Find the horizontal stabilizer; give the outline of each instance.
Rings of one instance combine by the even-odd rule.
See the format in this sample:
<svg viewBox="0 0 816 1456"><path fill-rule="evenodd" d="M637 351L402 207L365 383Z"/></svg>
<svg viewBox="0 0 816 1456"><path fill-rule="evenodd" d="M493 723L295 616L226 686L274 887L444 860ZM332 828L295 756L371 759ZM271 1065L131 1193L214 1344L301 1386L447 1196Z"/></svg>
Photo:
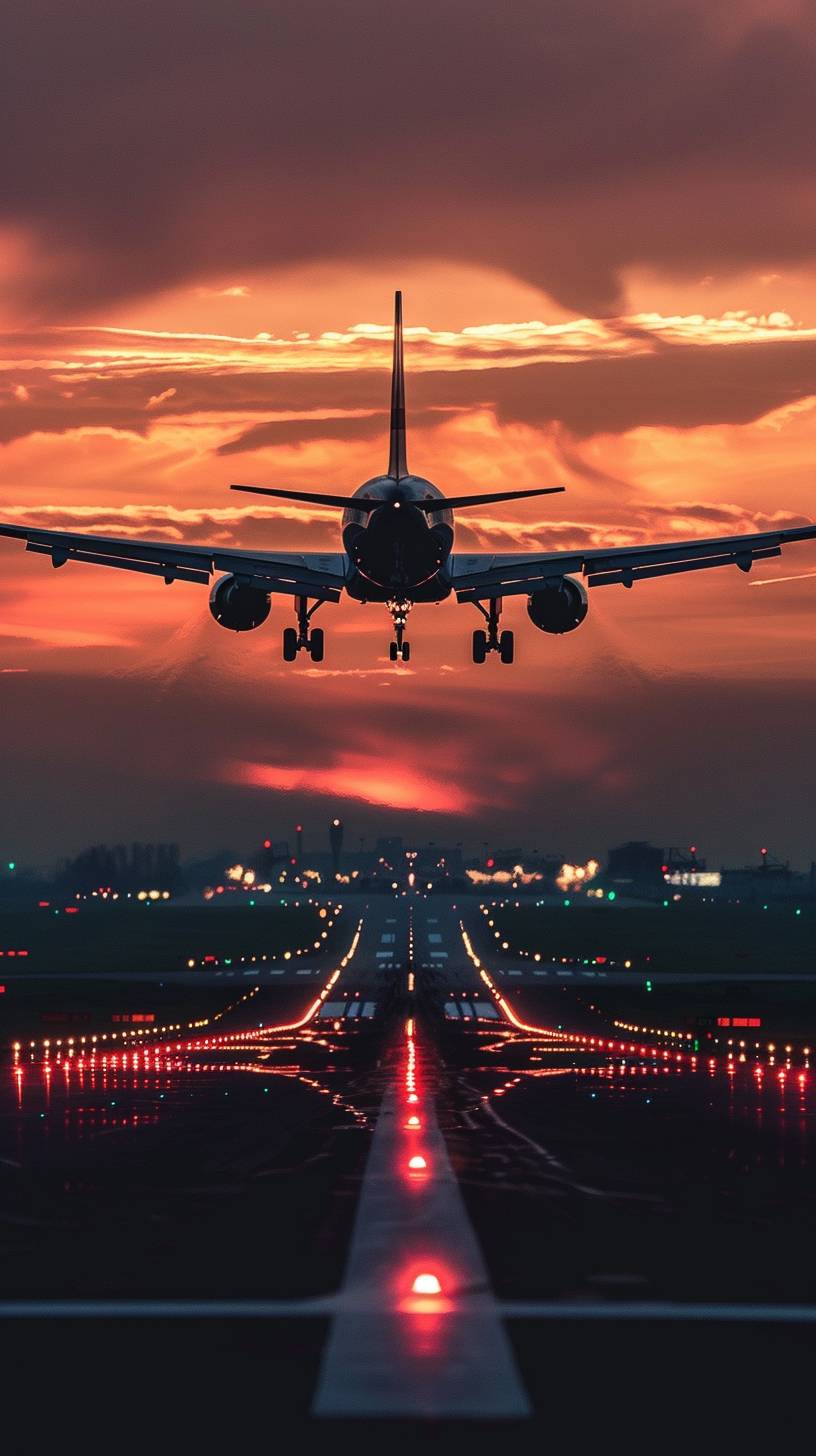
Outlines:
<svg viewBox="0 0 816 1456"><path fill-rule="evenodd" d="M230 490L337 508L365 512L370 512L387 503L382 497L368 499L357 495L350 497L329 494L232 484ZM519 499L563 492L564 486L484 494L477 496L464 496L449 498L435 497L419 500L410 500L410 504L431 515L445 510L466 508ZM394 500L400 500L398 484L395 480Z"/></svg>
<svg viewBox="0 0 816 1456"><path fill-rule="evenodd" d="M445 509L460 509L531 497L563 492L565 487L559 486L527 490L491 493L474 496L463 496L433 500L429 499L415 502L418 507L430 514Z"/></svg>
<svg viewBox="0 0 816 1456"><path fill-rule="evenodd" d="M261 495L342 509L351 509L371 512L383 503L381 499L371 500L326 494L232 484L231 490Z"/></svg>

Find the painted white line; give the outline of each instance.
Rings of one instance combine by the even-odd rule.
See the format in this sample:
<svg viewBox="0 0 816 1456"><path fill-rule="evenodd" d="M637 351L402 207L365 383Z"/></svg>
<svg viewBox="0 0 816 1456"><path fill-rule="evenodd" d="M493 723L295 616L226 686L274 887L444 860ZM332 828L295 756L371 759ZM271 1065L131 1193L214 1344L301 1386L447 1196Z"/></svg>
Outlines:
<svg viewBox="0 0 816 1456"><path fill-rule="evenodd" d="M351 1300L335 1295L299 1300L197 1300L169 1299L135 1300L117 1299L0 1301L0 1320L45 1319L230 1319L320 1318L350 1312L370 1315L375 1312L376 1300ZM488 1308L505 1320L526 1319L554 1321L700 1322L779 1324L816 1324L816 1305L736 1304L631 1301L606 1303L514 1301L497 1302L490 1298ZM439 1314L440 1322L459 1312L443 1309Z"/></svg>
<svg viewBox="0 0 816 1456"><path fill-rule="evenodd" d="M392 1090L383 1101L366 1167L341 1299L341 1307L332 1324L312 1412L320 1417L513 1418L530 1414L530 1408L496 1304L489 1291L488 1275L429 1099L424 1102L422 1145L429 1173L413 1184L406 1172L407 1151L401 1104ZM440 1306L448 1305L444 1318L436 1318L436 1300L410 1302L409 1291L414 1272L427 1268L438 1271L444 1288Z"/></svg>
<svg viewBox="0 0 816 1456"><path fill-rule="evenodd" d="M504 1302L499 1308L506 1319L522 1318L567 1321L696 1322L771 1323L816 1323L816 1305L782 1305L655 1302L633 1300L598 1304L537 1302Z"/></svg>

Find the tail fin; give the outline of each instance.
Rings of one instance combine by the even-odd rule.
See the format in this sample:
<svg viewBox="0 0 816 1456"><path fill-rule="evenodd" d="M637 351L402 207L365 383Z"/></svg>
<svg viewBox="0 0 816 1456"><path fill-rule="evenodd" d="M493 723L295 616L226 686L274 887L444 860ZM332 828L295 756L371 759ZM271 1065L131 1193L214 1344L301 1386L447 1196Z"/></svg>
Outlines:
<svg viewBox="0 0 816 1456"><path fill-rule="evenodd" d="M395 293L395 313L390 418L390 446L388 475L398 480L408 474L406 447L405 395L403 353L402 296L401 290Z"/></svg>

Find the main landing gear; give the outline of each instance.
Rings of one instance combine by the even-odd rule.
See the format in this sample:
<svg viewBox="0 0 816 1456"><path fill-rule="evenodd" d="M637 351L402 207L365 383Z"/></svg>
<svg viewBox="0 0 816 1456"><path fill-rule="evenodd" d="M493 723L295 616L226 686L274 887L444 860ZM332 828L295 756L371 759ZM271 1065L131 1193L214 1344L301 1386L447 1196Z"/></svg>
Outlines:
<svg viewBox="0 0 816 1456"><path fill-rule="evenodd" d="M501 598L491 598L487 607L477 600L474 604L484 617L487 624L487 631L477 628L473 633L472 655L474 663L484 663L488 653L497 652L502 663L512 664L514 657L514 634L509 629L499 632L498 627L501 610Z"/></svg>
<svg viewBox="0 0 816 1456"><path fill-rule="evenodd" d="M321 600L316 601L310 608L306 597L299 596L294 599L298 623L297 628L285 628L283 634L283 657L286 662L293 662L301 650L307 651L314 662L322 662L324 657L324 632L321 628L310 629L310 620L314 613L322 604Z"/></svg>
<svg viewBox="0 0 816 1456"><path fill-rule="evenodd" d="M387 604L391 615L396 639L389 644L389 657L392 662L402 661L407 662L410 657L410 643L403 638L411 603L407 601L392 601Z"/></svg>

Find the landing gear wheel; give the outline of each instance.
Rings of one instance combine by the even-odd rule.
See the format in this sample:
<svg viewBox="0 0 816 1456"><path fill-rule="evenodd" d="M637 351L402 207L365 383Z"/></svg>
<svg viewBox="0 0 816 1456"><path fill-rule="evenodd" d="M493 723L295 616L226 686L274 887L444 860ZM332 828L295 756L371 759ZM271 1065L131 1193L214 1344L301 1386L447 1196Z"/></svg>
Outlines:
<svg viewBox="0 0 816 1456"><path fill-rule="evenodd" d="M309 650L313 662L322 662L324 657L324 633L322 629L316 628L310 633Z"/></svg>
<svg viewBox="0 0 816 1456"><path fill-rule="evenodd" d="M401 654L403 662L407 662L410 657L410 645L408 641L403 641L402 646Z"/></svg>
<svg viewBox="0 0 816 1456"><path fill-rule="evenodd" d="M473 630L472 647L473 663L481 664L485 662L487 651L487 637L485 632L480 629Z"/></svg>
<svg viewBox="0 0 816 1456"><path fill-rule="evenodd" d="M499 637L498 647L501 662L507 664L512 664L514 659L514 633L510 630L504 630Z"/></svg>
<svg viewBox="0 0 816 1456"><path fill-rule="evenodd" d="M298 649L298 634L296 629L290 627L284 629L283 636L283 657L285 662L292 662L296 660Z"/></svg>
<svg viewBox="0 0 816 1456"><path fill-rule="evenodd" d="M396 662L398 659L399 650L396 642L392 641L389 645L389 657L392 662Z"/></svg>

